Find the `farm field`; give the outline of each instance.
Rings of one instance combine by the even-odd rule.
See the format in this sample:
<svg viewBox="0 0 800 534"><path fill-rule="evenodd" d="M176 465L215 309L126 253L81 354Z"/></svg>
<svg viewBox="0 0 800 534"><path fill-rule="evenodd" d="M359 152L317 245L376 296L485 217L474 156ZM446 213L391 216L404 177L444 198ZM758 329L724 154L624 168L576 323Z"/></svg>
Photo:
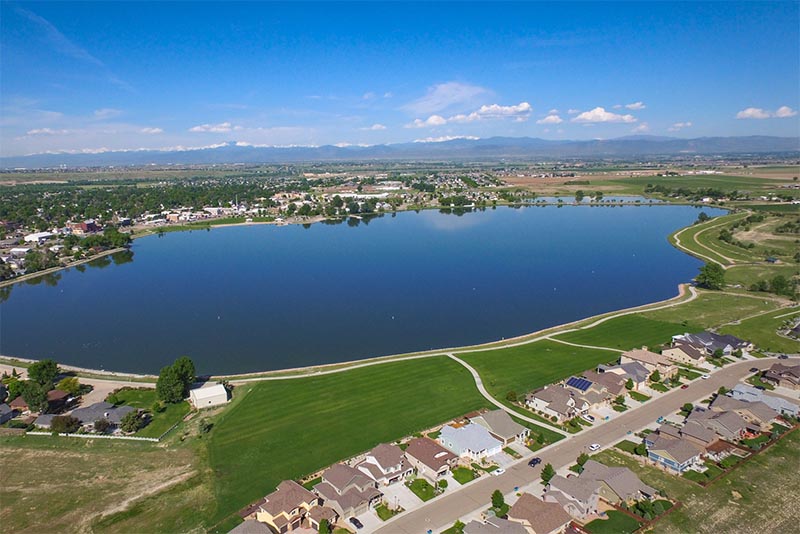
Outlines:
<svg viewBox="0 0 800 534"><path fill-rule="evenodd" d="M626 193L643 194L647 184L661 185L673 189L683 188L690 189L704 189L711 188L729 192L734 190L755 192L778 187L786 184L786 180L748 176L718 175L684 175L680 176L667 176L661 177L651 176L627 178L605 182L606 184L612 183L624 187Z"/></svg>

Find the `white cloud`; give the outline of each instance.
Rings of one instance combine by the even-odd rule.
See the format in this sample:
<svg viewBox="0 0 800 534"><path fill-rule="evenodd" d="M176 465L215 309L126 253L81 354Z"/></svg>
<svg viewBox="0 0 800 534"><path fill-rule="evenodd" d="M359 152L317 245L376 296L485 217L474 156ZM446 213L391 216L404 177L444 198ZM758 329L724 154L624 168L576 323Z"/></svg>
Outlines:
<svg viewBox="0 0 800 534"><path fill-rule="evenodd" d="M541 119L536 121L537 124L559 124L564 121L556 114L551 114Z"/></svg>
<svg viewBox="0 0 800 534"><path fill-rule="evenodd" d="M225 133L230 132L233 130L239 130L242 128L237 126L235 127L229 122L222 122L224 123L212 124L203 124L195 126L189 129L190 132L215 133Z"/></svg>
<svg viewBox="0 0 800 534"><path fill-rule="evenodd" d="M472 140L477 140L481 138L474 136L441 136L439 137L429 137L422 139L418 139L414 140L414 143L436 143L450 141L459 139Z"/></svg>
<svg viewBox="0 0 800 534"><path fill-rule="evenodd" d="M445 125L447 123L447 119L439 115L432 115L425 120L415 119L413 123L408 124L404 127L409 128L416 128L433 127Z"/></svg>
<svg viewBox="0 0 800 534"><path fill-rule="evenodd" d="M484 105L477 110L468 114L458 114L445 118L440 115L432 115L425 120L416 119L411 123L406 125L407 128L418 128L442 126L449 123L468 123L483 120L494 120L510 118L517 122L524 122L529 118L532 108L528 102L522 102L516 105L504 106L496 104Z"/></svg>
<svg viewBox="0 0 800 534"><path fill-rule="evenodd" d="M145 127L139 130L139 132L143 134L158 134L163 133L163 129L156 127Z"/></svg>
<svg viewBox="0 0 800 534"><path fill-rule="evenodd" d="M554 108L548 111L549 116L550 115L557 114L559 113L559 110Z"/></svg>
<svg viewBox="0 0 800 534"><path fill-rule="evenodd" d="M613 109L621 109L623 106L621 104L617 104L612 106Z"/></svg>
<svg viewBox="0 0 800 534"><path fill-rule="evenodd" d="M773 116L777 118L785 118L792 117L797 115L797 111L793 110L793 109L787 106L782 106L776 110Z"/></svg>
<svg viewBox="0 0 800 534"><path fill-rule="evenodd" d="M385 130L388 128L384 125L379 123L376 123L371 126L362 128L360 128L360 130L369 131L376 131Z"/></svg>
<svg viewBox="0 0 800 534"><path fill-rule="evenodd" d="M685 121L687 122L677 122L667 129L668 131L672 132L679 131L685 128L693 127L693 123L689 121Z"/></svg>
<svg viewBox="0 0 800 534"><path fill-rule="evenodd" d="M638 120L630 114L622 115L606 111L603 107L597 107L589 111L581 113L572 119L573 122L596 123L632 123Z"/></svg>
<svg viewBox="0 0 800 534"><path fill-rule="evenodd" d="M736 116L737 119L766 119L771 117L770 113L760 108L751 107L738 112Z"/></svg>
<svg viewBox="0 0 800 534"><path fill-rule="evenodd" d="M457 82L447 82L429 87L426 94L418 99L404 106L404 109L418 115L438 112L454 105L463 105L472 103L477 97L489 94L489 90L479 86Z"/></svg>
<svg viewBox="0 0 800 534"><path fill-rule="evenodd" d="M93 114L94 118L100 120L104 120L116 117L122 114L122 111L120 110L109 108L103 108L101 109L95 110Z"/></svg>
<svg viewBox="0 0 800 534"><path fill-rule="evenodd" d="M581 112L581 110L571 108L567 110L567 113L571 115L577 114Z"/></svg>
<svg viewBox="0 0 800 534"><path fill-rule="evenodd" d="M363 100L370 100L376 98L376 94L373 92L366 92L362 97Z"/></svg>
<svg viewBox="0 0 800 534"><path fill-rule="evenodd" d="M633 103L625 105L625 109L626 108L630 110L641 110L646 108L646 106L643 102L639 101Z"/></svg>
<svg viewBox="0 0 800 534"><path fill-rule="evenodd" d="M649 127L648 123L644 122L635 127L630 131L633 133L644 133L650 131L650 127Z"/></svg>
<svg viewBox="0 0 800 534"><path fill-rule="evenodd" d="M32 136L39 135L65 135L73 132L72 130L62 129L56 130L49 128L41 128L37 129L33 129L26 132L26 135Z"/></svg>

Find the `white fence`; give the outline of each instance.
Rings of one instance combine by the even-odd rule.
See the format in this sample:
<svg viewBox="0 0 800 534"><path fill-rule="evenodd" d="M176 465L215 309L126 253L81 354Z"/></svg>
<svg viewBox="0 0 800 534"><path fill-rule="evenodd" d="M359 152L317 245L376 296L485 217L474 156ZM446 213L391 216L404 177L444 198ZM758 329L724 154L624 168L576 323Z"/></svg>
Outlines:
<svg viewBox="0 0 800 534"><path fill-rule="evenodd" d="M92 439L108 439L140 441L156 442L160 441L160 438L155 438L132 436L119 436L100 434L89 434L67 433L61 433L57 436L66 437L72 437ZM52 436L55 434L51 432L34 431L30 431L25 434L30 435Z"/></svg>

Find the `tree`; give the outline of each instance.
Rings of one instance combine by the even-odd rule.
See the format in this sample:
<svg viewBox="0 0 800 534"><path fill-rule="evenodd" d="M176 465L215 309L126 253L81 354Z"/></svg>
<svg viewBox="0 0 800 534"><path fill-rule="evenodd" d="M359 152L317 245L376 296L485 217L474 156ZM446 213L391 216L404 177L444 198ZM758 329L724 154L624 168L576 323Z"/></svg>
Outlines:
<svg viewBox="0 0 800 534"><path fill-rule="evenodd" d="M544 466L544 467L541 473L541 479L546 486L549 482L555 475L555 471L552 465L549 463Z"/></svg>
<svg viewBox="0 0 800 534"><path fill-rule="evenodd" d="M72 433L77 431L80 427L80 422L77 418L70 416L54 416L51 422L51 431L57 433Z"/></svg>
<svg viewBox="0 0 800 534"><path fill-rule="evenodd" d="M650 376L650 380L653 382L660 382L661 378L659 371L657 370L658 369L654 370Z"/></svg>
<svg viewBox="0 0 800 534"><path fill-rule="evenodd" d="M120 423L120 428L125 432L131 433L135 432L140 429L144 426L144 421L139 414L137 410L133 410L135 411L130 412L123 417Z"/></svg>
<svg viewBox="0 0 800 534"><path fill-rule="evenodd" d="M706 221L710 219L710 217L704 212L700 212L700 214L698 216L696 223L701 223Z"/></svg>
<svg viewBox="0 0 800 534"><path fill-rule="evenodd" d="M634 452L637 455L641 456L645 456L647 455L647 451L646 446L644 443L640 443L635 447Z"/></svg>
<svg viewBox="0 0 800 534"><path fill-rule="evenodd" d="M629 391L634 389L634 383L632 379L630 378L629 377L625 384L626 389L629 390Z"/></svg>
<svg viewBox="0 0 800 534"><path fill-rule="evenodd" d="M174 366L170 365L161 369L156 385L156 392L159 399L166 403L176 403L182 401L184 397L184 383Z"/></svg>
<svg viewBox="0 0 800 534"><path fill-rule="evenodd" d="M577 190L575 194L575 198L576 202L580 203L584 199L585 195L584 191L582 190Z"/></svg>
<svg viewBox="0 0 800 534"><path fill-rule="evenodd" d="M512 390L507 393L506 398L509 402L516 402L517 400L517 394L516 392Z"/></svg>
<svg viewBox="0 0 800 534"><path fill-rule="evenodd" d="M694 405L691 403L686 403L682 406L681 411L684 416L689 416L687 415L691 414L694 409Z"/></svg>
<svg viewBox="0 0 800 534"><path fill-rule="evenodd" d="M776 275L770 282L770 289L773 293L790 297L794 296L795 291L792 283L785 276L781 275Z"/></svg>
<svg viewBox="0 0 800 534"><path fill-rule="evenodd" d="M95 431L100 433L104 433L111 427L111 423L107 420L102 418L96 421L95 421L93 426Z"/></svg>
<svg viewBox="0 0 800 534"><path fill-rule="evenodd" d="M318 533L321 534L330 534L331 531L330 526L328 519L324 518L322 518L319 523Z"/></svg>
<svg viewBox="0 0 800 534"><path fill-rule="evenodd" d="M60 371L56 362L51 359L45 359L32 364L28 369L28 378L33 381L43 386L47 387L48 392L52 387L53 383Z"/></svg>
<svg viewBox="0 0 800 534"><path fill-rule="evenodd" d="M723 288L725 284L724 279L724 270L718 263L707 263L702 267L700 269L700 273L696 278L696 282L698 286L713 290L719 290Z"/></svg>
<svg viewBox="0 0 800 534"><path fill-rule="evenodd" d="M48 405L47 394L48 390L42 385L34 381L28 380L23 383L21 394L22 398L24 399L30 410L42 413L46 412Z"/></svg>
<svg viewBox="0 0 800 534"><path fill-rule="evenodd" d="M463 531L466 525L461 521L460 520L456 520L456 521L453 525L449 530L454 534L463 534Z"/></svg>
<svg viewBox="0 0 800 534"><path fill-rule="evenodd" d="M81 388L81 386L77 377L66 377L58 382L56 385L56 389L64 391L73 395L77 395Z"/></svg>
<svg viewBox="0 0 800 534"><path fill-rule="evenodd" d="M190 388L196 379L196 375L195 366L192 360L186 356L181 356L174 362L173 366L178 376L183 384L183 397L187 397Z"/></svg>
<svg viewBox="0 0 800 534"><path fill-rule="evenodd" d="M576 461L579 466L583 467L585 464L589 459L589 455L584 452L585 453L582 453L578 456Z"/></svg>
<svg viewBox="0 0 800 534"><path fill-rule="evenodd" d="M491 499L492 507L496 509L501 509L505 505L504 496L500 490L496 490L491 494Z"/></svg>

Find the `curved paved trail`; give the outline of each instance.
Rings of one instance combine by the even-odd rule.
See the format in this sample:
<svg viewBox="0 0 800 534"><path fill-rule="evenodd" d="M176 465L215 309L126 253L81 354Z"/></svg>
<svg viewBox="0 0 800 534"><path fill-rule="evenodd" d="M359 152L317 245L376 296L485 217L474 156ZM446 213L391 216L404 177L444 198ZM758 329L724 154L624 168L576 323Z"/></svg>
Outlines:
<svg viewBox="0 0 800 534"><path fill-rule="evenodd" d="M586 348L590 349L599 350L610 351L620 353L624 352L623 350L614 348L597 346L591 345L587 345L574 343L563 340L558 339L554 337L548 337L547 339L551 341L571 346L582 348Z"/></svg>
<svg viewBox="0 0 800 534"><path fill-rule="evenodd" d="M733 218L721 221L715 224L710 224L693 235L691 239L699 248L709 253L714 254L728 263L728 266L719 261L694 250L690 249L681 243L680 236L685 232L694 227L690 226L685 228L674 234L675 246L681 250L689 254L718 264L724 269L736 266L737 261L724 255L724 254L701 243L696 239L699 235L713 229L741 219L748 216L750 212L744 212L740 218Z"/></svg>

